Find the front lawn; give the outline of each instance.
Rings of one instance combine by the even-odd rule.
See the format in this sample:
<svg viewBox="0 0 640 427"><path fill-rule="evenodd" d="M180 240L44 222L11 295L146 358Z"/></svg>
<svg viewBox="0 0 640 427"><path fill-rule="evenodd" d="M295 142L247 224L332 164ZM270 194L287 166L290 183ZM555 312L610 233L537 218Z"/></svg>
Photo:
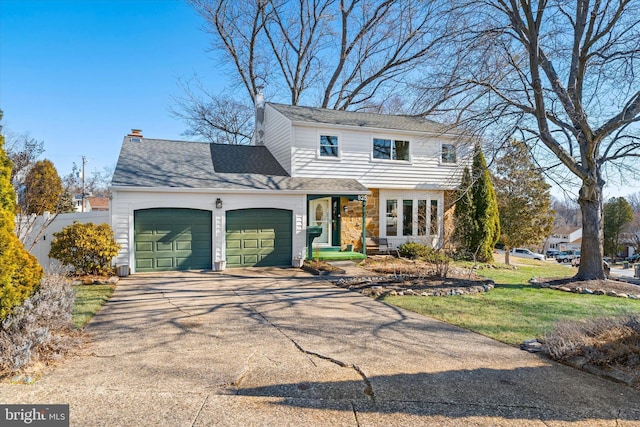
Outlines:
<svg viewBox="0 0 640 427"><path fill-rule="evenodd" d="M109 284L100 285L96 284L86 285L83 284L74 286L76 293L72 316L73 322L75 328L83 328L108 300L115 288L115 285Z"/></svg>
<svg viewBox="0 0 640 427"><path fill-rule="evenodd" d="M632 313L640 314L640 300L634 300L602 296L576 294L540 288L528 284L528 280L534 277L569 277L575 274L575 269L549 262L539 262L524 266L519 266L518 270L500 269L480 269L479 274L496 281L495 289L489 292L463 296L438 297L388 296L384 297L385 302L450 323L512 345L518 345L525 340L539 337L552 330L555 323L561 320L573 319L573 320Z"/></svg>

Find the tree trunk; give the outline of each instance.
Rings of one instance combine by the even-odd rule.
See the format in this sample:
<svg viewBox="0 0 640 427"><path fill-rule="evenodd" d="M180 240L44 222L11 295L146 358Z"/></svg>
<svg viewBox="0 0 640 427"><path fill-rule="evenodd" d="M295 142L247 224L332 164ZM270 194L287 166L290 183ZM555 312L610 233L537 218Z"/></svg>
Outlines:
<svg viewBox="0 0 640 427"><path fill-rule="evenodd" d="M510 265L510 252L511 248L507 246L505 246L505 263L506 265Z"/></svg>
<svg viewBox="0 0 640 427"><path fill-rule="evenodd" d="M602 243L603 239L602 217L603 195L603 187L604 183L600 180L594 180L590 182L583 182L578 201L581 207L583 232L582 230L581 256L580 263L576 279L583 280L605 279L605 275L603 265L603 250Z"/></svg>

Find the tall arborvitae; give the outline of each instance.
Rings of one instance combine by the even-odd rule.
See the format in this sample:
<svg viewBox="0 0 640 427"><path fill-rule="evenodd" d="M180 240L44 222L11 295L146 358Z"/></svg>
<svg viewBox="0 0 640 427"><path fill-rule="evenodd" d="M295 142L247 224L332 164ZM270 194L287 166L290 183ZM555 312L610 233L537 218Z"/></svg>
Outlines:
<svg viewBox="0 0 640 427"><path fill-rule="evenodd" d="M458 191L454 216L456 227L454 237L461 251L471 256L476 260L482 262L493 262L493 249L499 238L500 232L499 216L496 197L484 156L479 146L475 148L471 175L466 168Z"/></svg>
<svg viewBox="0 0 640 427"><path fill-rule="evenodd" d="M471 247L476 256L476 259L482 262L493 262L493 250L500 237L500 226L498 206L495 192L487 165L484 156L480 147L476 145L472 168L472 177L473 181L472 190L472 194L474 206L474 217L477 227L471 239Z"/></svg>
<svg viewBox="0 0 640 427"><path fill-rule="evenodd" d="M4 137L0 134L0 320L4 319L15 307L20 305L37 290L43 274L42 269L35 258L27 251L19 240L14 231L16 208L15 193L11 183L11 171L12 165L4 150Z"/></svg>

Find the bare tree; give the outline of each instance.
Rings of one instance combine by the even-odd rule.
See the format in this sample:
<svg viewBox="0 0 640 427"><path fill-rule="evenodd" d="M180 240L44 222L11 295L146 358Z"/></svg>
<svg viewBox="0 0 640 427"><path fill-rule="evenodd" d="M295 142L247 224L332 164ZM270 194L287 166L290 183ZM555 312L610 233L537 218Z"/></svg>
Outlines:
<svg viewBox="0 0 640 427"><path fill-rule="evenodd" d="M475 61L466 61L451 86L459 92L455 107L464 107L468 124L475 121L486 127L495 124L509 125L511 132L506 135L517 134L531 145L538 161L569 171L580 183L578 202L581 208L583 233L580 267L576 277L582 279L605 278L602 263L602 221L603 189L607 172L615 169L627 173L634 168L630 166L640 155L640 142L638 126L640 119L640 81L637 77L640 52L640 2L629 0L590 1L586 0L540 0L535 2L512 0L468 0L466 4L468 34L452 58L472 57Z"/></svg>
<svg viewBox="0 0 640 427"><path fill-rule="evenodd" d="M13 164L11 179L12 184L17 193L20 193L26 175L30 169L44 151L44 142L31 137L28 132L16 134L7 131L6 138L6 145L5 149L9 158Z"/></svg>
<svg viewBox="0 0 640 427"><path fill-rule="evenodd" d="M398 89L407 87L417 75L416 69L437 53L440 41L456 30L447 11L449 1L365 0L253 0L242 2L231 0L190 0L191 5L205 19L205 30L212 36L211 48L221 63L226 64L237 93L239 87L251 102L261 87L265 86L270 94L281 94L276 98L294 105L305 104L340 110L398 111ZM189 91L178 104L177 116L186 121L191 135L199 135L212 140L208 129L216 129L216 139L220 139L221 132L231 133L238 132L241 139L246 138L244 128L229 123L220 113L225 111L219 105L229 105L227 96L205 94L206 103ZM240 101L234 108L242 120L251 110Z"/></svg>
<svg viewBox="0 0 640 427"><path fill-rule="evenodd" d="M212 93L205 88L199 80L195 79L189 82L182 82L183 96L173 98L176 104L171 110L172 114L186 123L188 128L183 134L188 137L201 137L211 142L216 143L236 145L250 144L253 132L253 106L247 104L225 95Z"/></svg>
<svg viewBox="0 0 640 427"><path fill-rule="evenodd" d="M553 198L552 203L552 208L556 213L554 224L554 227L559 228L581 227L581 219L580 206L574 200L567 198L562 199Z"/></svg>

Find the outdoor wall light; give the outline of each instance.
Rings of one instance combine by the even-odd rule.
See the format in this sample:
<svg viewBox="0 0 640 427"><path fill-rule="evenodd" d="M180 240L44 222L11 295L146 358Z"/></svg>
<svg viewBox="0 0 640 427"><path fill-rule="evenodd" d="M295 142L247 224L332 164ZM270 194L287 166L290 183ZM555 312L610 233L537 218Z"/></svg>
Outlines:
<svg viewBox="0 0 640 427"><path fill-rule="evenodd" d="M223 205L222 200L219 198L217 198L215 202L215 206L217 209L221 209Z"/></svg>
<svg viewBox="0 0 640 427"><path fill-rule="evenodd" d="M344 212L346 213L348 209L347 205L344 205L343 208Z"/></svg>

